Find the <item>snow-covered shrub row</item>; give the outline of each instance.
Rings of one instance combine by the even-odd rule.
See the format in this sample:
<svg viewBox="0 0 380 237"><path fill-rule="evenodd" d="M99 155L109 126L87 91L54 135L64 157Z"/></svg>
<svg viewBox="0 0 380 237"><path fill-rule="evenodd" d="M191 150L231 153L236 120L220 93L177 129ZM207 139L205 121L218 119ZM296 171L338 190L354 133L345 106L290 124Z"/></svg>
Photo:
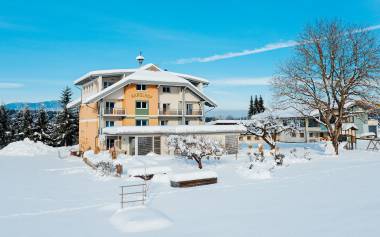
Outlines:
<svg viewBox="0 0 380 237"><path fill-rule="evenodd" d="M85 152L84 153L83 157L87 158L95 167L97 171L101 176L110 175L114 174L116 171L116 166L121 164L121 161L118 159L112 160L110 153L106 151L96 154L91 150Z"/></svg>

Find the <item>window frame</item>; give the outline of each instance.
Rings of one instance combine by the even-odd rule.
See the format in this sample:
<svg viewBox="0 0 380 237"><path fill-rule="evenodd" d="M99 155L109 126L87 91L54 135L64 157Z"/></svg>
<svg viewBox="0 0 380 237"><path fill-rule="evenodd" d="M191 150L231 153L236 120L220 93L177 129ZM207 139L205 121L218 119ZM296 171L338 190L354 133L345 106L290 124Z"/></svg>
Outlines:
<svg viewBox="0 0 380 237"><path fill-rule="evenodd" d="M146 91L146 85L144 84L136 84L136 91Z"/></svg>
<svg viewBox="0 0 380 237"><path fill-rule="evenodd" d="M147 119L136 119L135 121L135 125L138 126L149 126L149 120ZM145 125L143 125L143 122L145 122Z"/></svg>

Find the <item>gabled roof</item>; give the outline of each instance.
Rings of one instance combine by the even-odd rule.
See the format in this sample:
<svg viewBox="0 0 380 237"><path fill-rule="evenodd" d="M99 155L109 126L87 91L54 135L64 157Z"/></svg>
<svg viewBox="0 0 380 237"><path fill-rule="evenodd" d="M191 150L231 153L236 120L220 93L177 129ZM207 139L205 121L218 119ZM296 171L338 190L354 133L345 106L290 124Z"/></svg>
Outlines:
<svg viewBox="0 0 380 237"><path fill-rule="evenodd" d="M82 76L76 80L74 82L75 85L82 85L88 82L94 78L100 76L108 76L117 75L122 76L120 75L126 74L128 75L142 69L145 70L150 70L154 68L158 71L164 71L157 66L154 64L150 63L145 65L140 68L122 69L117 69L99 70L91 71ZM191 81L205 84L209 84L209 81L203 78L190 75L168 71L167 72L185 79Z"/></svg>
<svg viewBox="0 0 380 237"><path fill-rule="evenodd" d="M217 106L215 102L207 96L191 83L187 80L181 77L177 76L172 73L162 70L156 66L152 64L148 64L140 68L134 72L126 76L117 82L103 90L95 94L90 96L83 99L82 103L91 103L96 102L103 98L124 87L129 84L138 83L147 83L157 85L162 85L185 86L205 101L207 105L214 107ZM71 103L67 106L72 107L76 106L79 104L76 100L76 103ZM158 70L151 71L151 69L153 67Z"/></svg>

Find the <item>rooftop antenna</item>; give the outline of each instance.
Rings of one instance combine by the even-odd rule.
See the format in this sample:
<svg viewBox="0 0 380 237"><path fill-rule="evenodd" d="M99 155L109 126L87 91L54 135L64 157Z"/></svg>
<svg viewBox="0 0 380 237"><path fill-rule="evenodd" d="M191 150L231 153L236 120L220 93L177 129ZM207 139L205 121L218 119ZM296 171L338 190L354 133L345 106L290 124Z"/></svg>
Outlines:
<svg viewBox="0 0 380 237"><path fill-rule="evenodd" d="M138 61L139 65L140 66L141 66L144 60L144 56L143 58L142 53L140 50L138 57L137 55L136 60Z"/></svg>

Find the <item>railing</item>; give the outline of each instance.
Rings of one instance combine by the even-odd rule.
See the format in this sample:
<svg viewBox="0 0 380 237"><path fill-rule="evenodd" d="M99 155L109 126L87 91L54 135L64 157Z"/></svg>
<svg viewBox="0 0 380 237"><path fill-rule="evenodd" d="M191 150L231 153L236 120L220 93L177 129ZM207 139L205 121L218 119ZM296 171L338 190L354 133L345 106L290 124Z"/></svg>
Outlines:
<svg viewBox="0 0 380 237"><path fill-rule="evenodd" d="M105 115L111 115L122 116L127 114L127 113L126 109L118 108L104 108L103 113Z"/></svg>
<svg viewBox="0 0 380 237"><path fill-rule="evenodd" d="M180 110L159 110L159 114L162 115L179 115L179 116L183 114L182 110L178 109ZM199 116L203 115L203 111L201 110L186 110L188 111L184 111L185 116L186 115L195 116Z"/></svg>
<svg viewBox="0 0 380 237"><path fill-rule="evenodd" d="M186 115L203 115L203 114L202 110L187 110L186 113Z"/></svg>
<svg viewBox="0 0 380 237"><path fill-rule="evenodd" d="M159 114L162 115L182 115L182 110L159 110Z"/></svg>
<svg viewBox="0 0 380 237"><path fill-rule="evenodd" d="M147 185L144 181L144 183L132 185L126 185L120 186L121 190L120 196L121 198L121 208L124 208L125 205L129 205L133 203L140 203L143 205L145 204L147 196ZM132 199L127 199L130 198Z"/></svg>

